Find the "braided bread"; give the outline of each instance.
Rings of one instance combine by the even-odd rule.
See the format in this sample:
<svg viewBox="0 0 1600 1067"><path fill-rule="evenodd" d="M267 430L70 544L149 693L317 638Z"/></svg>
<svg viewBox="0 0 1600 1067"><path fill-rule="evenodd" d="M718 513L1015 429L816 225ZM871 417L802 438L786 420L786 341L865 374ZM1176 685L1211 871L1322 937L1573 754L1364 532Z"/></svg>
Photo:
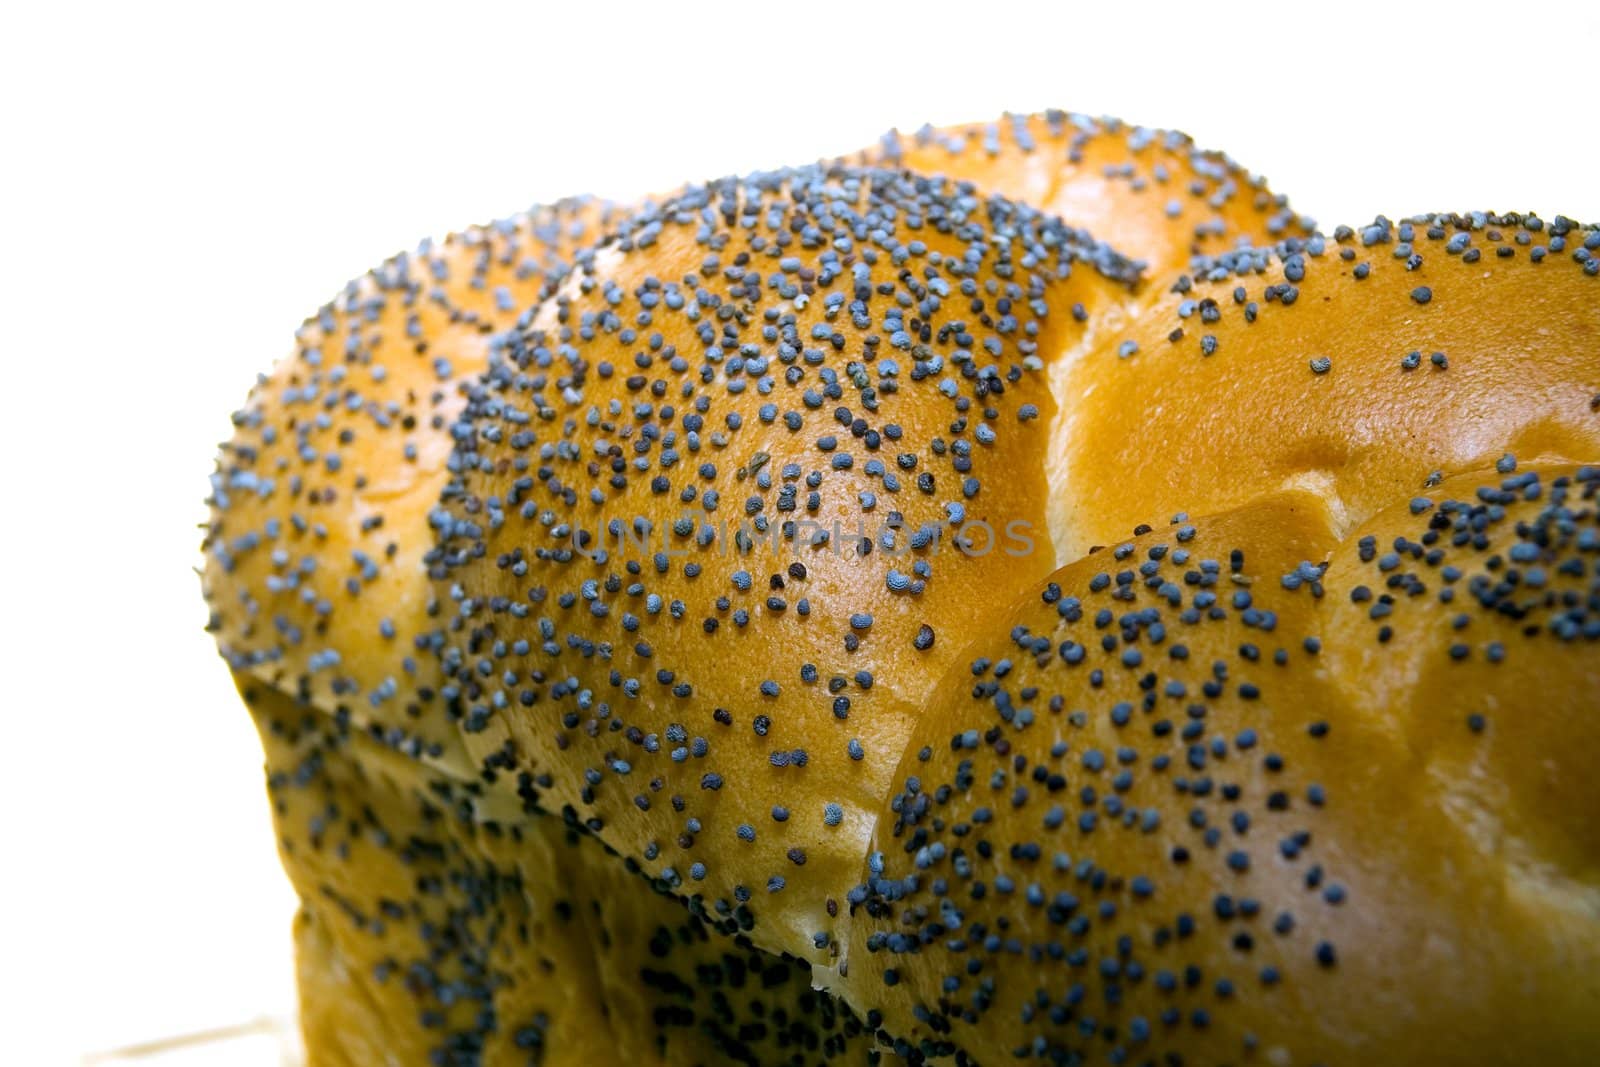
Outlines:
<svg viewBox="0 0 1600 1067"><path fill-rule="evenodd" d="M1247 171L1172 134L1052 113L886 141L849 160L705 183L633 208L573 200L394 258L305 325L296 353L257 386L215 475L205 583L218 642L262 733L285 865L298 888L303 1025L312 1062L925 1062L1460 1062L1480 1056L1583 1063L1600 1048L1600 839L1578 775L1600 753L1596 475L1600 449L1600 230L1531 216L1432 216L1321 235Z"/></svg>

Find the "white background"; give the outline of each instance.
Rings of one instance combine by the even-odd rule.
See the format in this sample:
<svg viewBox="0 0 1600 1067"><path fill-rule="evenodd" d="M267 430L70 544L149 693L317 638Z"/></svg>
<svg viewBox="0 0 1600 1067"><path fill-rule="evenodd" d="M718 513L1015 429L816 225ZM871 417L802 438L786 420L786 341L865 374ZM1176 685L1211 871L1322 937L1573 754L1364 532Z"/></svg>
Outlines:
<svg viewBox="0 0 1600 1067"><path fill-rule="evenodd" d="M350 277L414 240L581 189L622 196L692 178L811 159L872 141L881 131L1056 106L1184 129L1265 174L1326 226L1430 210L1528 210L1600 220L1600 18L1576 4L1309 4L1200 0L1187 4L1105 3L1092 13L1000 3L753 1L733 9L687 0L647 8L578 0L554 10L453 5L215 4L29 4L0 9L0 445L5 505L0 525L1 809L7 821L0 853L0 1061L22 1064L74 1062L81 1053L291 1010L290 895L276 861L253 734L207 638L194 567L209 463L254 375L287 349L293 328Z"/></svg>

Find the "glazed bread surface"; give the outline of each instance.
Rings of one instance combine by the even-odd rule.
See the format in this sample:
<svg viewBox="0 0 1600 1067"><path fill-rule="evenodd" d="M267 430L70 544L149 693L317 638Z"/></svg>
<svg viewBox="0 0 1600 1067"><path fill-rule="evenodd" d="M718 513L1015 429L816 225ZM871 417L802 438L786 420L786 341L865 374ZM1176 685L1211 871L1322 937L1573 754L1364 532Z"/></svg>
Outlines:
<svg viewBox="0 0 1600 1067"><path fill-rule="evenodd" d="M1556 216L1432 215L1318 233L1250 172L1173 134L1055 112L890 138L850 160L706 182L630 207L577 199L427 244L362 277L300 329L295 351L257 384L214 475L204 581L218 643L261 732L283 863L296 887L302 1022L311 1064L1001 1062L1338 1064L1591 1061L1600 1051L1600 812L1583 777L1600 755L1600 231Z"/></svg>

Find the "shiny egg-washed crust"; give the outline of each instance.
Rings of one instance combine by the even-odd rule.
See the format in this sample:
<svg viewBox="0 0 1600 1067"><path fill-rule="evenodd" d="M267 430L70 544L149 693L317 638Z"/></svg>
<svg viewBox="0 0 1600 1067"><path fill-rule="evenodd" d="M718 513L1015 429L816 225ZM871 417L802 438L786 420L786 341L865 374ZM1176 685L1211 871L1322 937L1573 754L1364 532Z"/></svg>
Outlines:
<svg viewBox="0 0 1600 1067"><path fill-rule="evenodd" d="M331 712L343 710L360 721L381 725L409 753L471 773L440 696L435 651L422 642L437 611L420 562L434 540L426 521L448 479L449 431L462 406L458 384L483 372L494 335L509 330L578 249L597 240L621 209L599 200L572 199L420 245L360 277L300 328L293 352L258 382L245 407L234 415L235 436L223 449L213 481L204 580L218 646L230 666Z"/></svg>
<svg viewBox="0 0 1600 1067"><path fill-rule="evenodd" d="M266 736L288 728L296 747L266 739L286 863L305 903L298 923L303 1023L315 1062L853 1062L875 1047L916 1061L1419 1063L1501 1058L1576 1060L1597 1047L1595 807L1573 783L1600 753L1587 712L1598 706L1592 502L1517 533L1516 576L1493 554L1445 565L1428 547L1385 539L1404 505L1412 517L1449 514L1458 556L1499 544L1520 504L1444 478L1497 467L1543 501L1593 484L1556 461L1597 461L1596 231L1520 216L1429 217L1190 261L1303 223L1254 183L1247 200L1185 142L1111 124L1065 153L1072 184L1127 182L1118 217L1189 273L1130 292L1134 265L1090 237L986 191L1013 148L1030 173L1035 156L1016 132L974 186L826 166L701 186L637 212L575 201L400 256L353 287L301 330L300 345L257 387L215 476L205 586L213 627ZM1028 758L1027 775L1059 758L1008 735L1021 710L1048 723L1041 682L958 699L1042 651L1020 627L1042 603L1072 626L1097 625L1080 650L1055 651L1056 693L1083 692L1059 760L1025 784L1013 762L993 824L927 810L966 811L952 747ZM1247 553L1168 675L1140 671L1192 596L1186 575L1137 618L1059 608L1076 573L1082 603L1141 584L1204 540ZM1124 762L1072 732L1100 729L1091 697L1136 677L1138 700L1189 701ZM1314 626L1333 608L1234 606L1234 589L1328 597L1341 574L1372 634ZM1139 832L1196 836L1156 855L1119 839L1132 793L1168 785L1153 776L1155 738L1183 740L1160 773L1170 782L1173 796L1142 805ZM1426 326L1398 373L1473 373L1445 388L1383 387L1363 337L1393 340ZM423 832L427 855L348 833L325 854L330 802ZM1308 878L1316 900L1269 933L1206 924L1257 921L1288 875ZM1150 193L1182 170L1181 252L1153 227ZM1146 554L1096 588L1097 551L1045 584L1057 566L1127 536ZM1343 720L1311 718L1326 705L1356 718L1340 749L1261 745L1270 724L1328 742ZM1494 662L1482 691L1493 700L1466 713L1463 745L1436 715ZM1160 922L1117 927L1137 912L1120 898L1069 909L1063 892L1171 901ZM1210 728L1242 707L1273 709L1218 752ZM962 931L945 928L957 879L986 881ZM726 1002L687 991L760 972L764 992ZM613 939L678 945L648 975ZM1299 795L1257 784L1334 759ZM1229 783L1214 768L1260 751L1264 770ZM1254 953L1263 996L1249 995L1229 953ZM1046 871L1041 832L1082 834ZM1323 820L1268 840L1258 832L1299 811ZM1384 575L1362 594L1339 561L1354 558ZM362 968L425 960L400 987ZM999 829L987 848L955 859L952 841ZM1215 877L1262 878L1266 887L1229 894ZM1108 951L1089 965L1061 931ZM373 922L389 900L420 922ZM1165 979L1146 954L1186 955ZM1279 687L1239 669L1272 661ZM1390 615L1432 626L1428 640L1408 634ZM1141 707L1099 713L1135 729ZM1352 369L1372 380L1316 393Z"/></svg>
<svg viewBox="0 0 1600 1067"><path fill-rule="evenodd" d="M1273 493L1214 517L1160 528L1068 565L969 650L970 662L938 686L885 801L864 883L851 897L855 943L841 987L851 1001L884 1009L888 1026L929 1049L992 1065L1020 1056L1054 1063L1317 1064L1593 1063L1600 1041L1600 820L1591 777L1600 749L1600 467L1517 467L1450 478L1342 533L1321 496Z"/></svg>
<svg viewBox="0 0 1600 1067"><path fill-rule="evenodd" d="M420 764L365 732L243 676L239 687L261 733L280 854L303 903L295 922L302 1023L310 1067L364 1067L369 1064L510 1065L662 1064L841 1065L898 1062L842 1003L810 986L810 967L716 934L678 899L657 891L589 834L476 784L420 773Z"/></svg>
<svg viewBox="0 0 1600 1067"><path fill-rule="evenodd" d="M1119 120L1054 110L1041 113L1006 115L998 121L940 128L925 126L910 135L892 131L856 160L973 181L978 187L1058 215L1147 266L1147 275L1159 282L1188 267L1193 256L1225 253L1242 244L1269 244L1283 238L1311 235L1314 223L1290 210L1287 199L1223 153L1200 149L1183 133L1127 124Z"/></svg>
<svg viewBox="0 0 1600 1067"><path fill-rule="evenodd" d="M1145 522L1159 523L1179 511L1199 515L1235 508L1273 492L1302 488L1324 497L1340 529L1349 529L1431 479L1491 466L1508 451L1525 460L1591 461L1600 456L1600 230L1561 218L1477 213L1421 216L1395 224L1381 217L1368 226L1218 257L1181 276L1124 331L1113 333L1062 374L1058 396L1064 416L1056 431L1057 483L1071 487L1052 501L1063 556L1071 560ZM1100 471L1137 471L1134 477L1102 477Z"/></svg>
<svg viewBox="0 0 1600 1067"><path fill-rule="evenodd" d="M434 523L445 534L432 562L439 599L453 604L440 641L463 705L468 751L488 767L531 774L541 805L570 815L762 947L833 958L842 896L855 882L875 812L928 688L986 619L1057 564L1044 524L1046 434L1054 419L1047 365L1083 337L1082 309L1117 299L1134 277L1128 262L1059 221L961 184L895 172L818 166L705 184L627 220L494 356L456 428L458 475Z"/></svg>

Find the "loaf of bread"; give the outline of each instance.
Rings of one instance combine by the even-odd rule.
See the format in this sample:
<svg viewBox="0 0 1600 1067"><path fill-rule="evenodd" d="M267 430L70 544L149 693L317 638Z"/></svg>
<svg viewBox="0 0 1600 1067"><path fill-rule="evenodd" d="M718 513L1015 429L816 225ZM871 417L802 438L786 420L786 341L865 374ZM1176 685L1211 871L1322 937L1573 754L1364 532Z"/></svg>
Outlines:
<svg viewBox="0 0 1600 1067"><path fill-rule="evenodd" d="M1580 776L1600 755L1600 508L1600 229L1521 215L1430 216L1319 233L1258 178L1176 135L1053 112L885 141L847 160L702 183L633 207L572 200L393 258L306 323L295 351L253 392L215 474L205 577L214 633L262 734L283 860L298 892L302 1023L312 1064L580 1062L1343 1063L1591 1062L1600 1051L1600 812Z"/></svg>

